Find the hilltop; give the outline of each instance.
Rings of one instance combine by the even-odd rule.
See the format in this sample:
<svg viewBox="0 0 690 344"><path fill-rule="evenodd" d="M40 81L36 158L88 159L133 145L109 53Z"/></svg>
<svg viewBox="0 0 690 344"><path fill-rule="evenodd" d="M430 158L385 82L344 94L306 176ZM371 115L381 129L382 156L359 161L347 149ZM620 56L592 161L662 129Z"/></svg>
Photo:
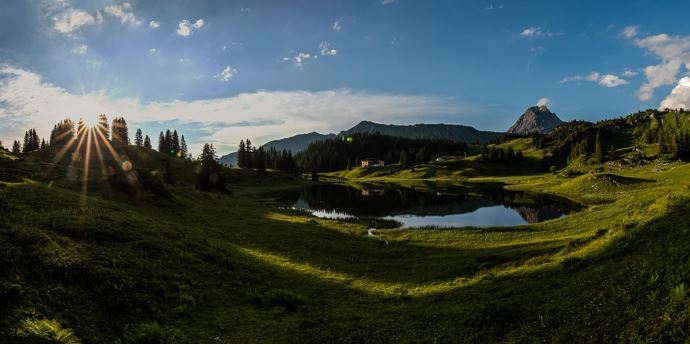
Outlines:
<svg viewBox="0 0 690 344"><path fill-rule="evenodd" d="M507 131L509 134L520 134L543 133L549 132L564 122L554 113L550 111L546 105L540 105L529 107Z"/></svg>
<svg viewBox="0 0 690 344"><path fill-rule="evenodd" d="M362 121L353 127L338 134L342 136L357 134L372 134L379 133L384 135L414 139L433 139L455 141L470 143L487 143L494 139L500 137L502 133L483 131L478 130L472 127L462 125L442 124L425 124L403 125L382 124L369 121Z"/></svg>

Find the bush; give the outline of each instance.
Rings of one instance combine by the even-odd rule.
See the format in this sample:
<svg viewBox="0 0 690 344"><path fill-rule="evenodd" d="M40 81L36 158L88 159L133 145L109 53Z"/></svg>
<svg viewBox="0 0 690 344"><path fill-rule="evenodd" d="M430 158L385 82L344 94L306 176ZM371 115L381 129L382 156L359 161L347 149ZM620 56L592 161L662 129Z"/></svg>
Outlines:
<svg viewBox="0 0 690 344"><path fill-rule="evenodd" d="M281 307L289 311L295 311L302 305L306 303L305 297L301 295L287 290L279 289L270 290L264 294L263 303L269 306L274 307Z"/></svg>
<svg viewBox="0 0 690 344"><path fill-rule="evenodd" d="M76 337L71 329L65 329L55 320L44 319L38 320L26 319L21 322L17 330L17 335L22 338L24 343L30 343L41 344L45 343L58 344L78 344L82 342Z"/></svg>
<svg viewBox="0 0 690 344"><path fill-rule="evenodd" d="M124 334L124 343L151 344L173 344L181 342L183 340L181 331L166 326L162 326L156 322L152 322L131 326L126 326Z"/></svg>

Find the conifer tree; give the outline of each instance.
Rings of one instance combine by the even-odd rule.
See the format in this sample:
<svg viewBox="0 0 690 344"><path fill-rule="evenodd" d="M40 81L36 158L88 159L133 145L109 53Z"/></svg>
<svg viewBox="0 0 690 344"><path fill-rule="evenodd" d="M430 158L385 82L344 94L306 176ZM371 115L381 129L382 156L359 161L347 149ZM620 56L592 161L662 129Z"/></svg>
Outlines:
<svg viewBox="0 0 690 344"><path fill-rule="evenodd" d="M247 139L245 141L245 153L244 162L245 168L251 169L254 168L253 155L254 149L251 144L251 140Z"/></svg>
<svg viewBox="0 0 690 344"><path fill-rule="evenodd" d="M184 158L188 158L188 154L189 155L187 144L184 135L182 135L180 141L180 148L181 156Z"/></svg>
<svg viewBox="0 0 690 344"><path fill-rule="evenodd" d="M146 135L144 141L144 147L148 149L152 149L152 146L150 138L148 135Z"/></svg>
<svg viewBox="0 0 690 344"><path fill-rule="evenodd" d="M172 141L172 134L170 130L166 130L164 139L165 143L164 145L165 149L163 152L166 154L171 155L172 155L175 153L171 150L173 150Z"/></svg>
<svg viewBox="0 0 690 344"><path fill-rule="evenodd" d="M166 142L163 132L161 131L159 135L158 151L161 153L166 153L167 151L165 144Z"/></svg>
<svg viewBox="0 0 690 344"><path fill-rule="evenodd" d="M85 121L82 119L84 118L80 118L77 125L76 138L78 140L85 136L86 126Z"/></svg>
<svg viewBox="0 0 690 344"><path fill-rule="evenodd" d="M99 120L98 129L103 136L106 140L110 140L110 129L108 120L106 115L104 114L100 114L99 116Z"/></svg>
<svg viewBox="0 0 690 344"><path fill-rule="evenodd" d="M595 158L598 163L603 163L605 160L605 155L599 132L597 132L595 142Z"/></svg>
<svg viewBox="0 0 690 344"><path fill-rule="evenodd" d="M143 147L144 143L143 135L141 130L139 127L136 131L135 138L135 145L139 147Z"/></svg>
<svg viewBox="0 0 690 344"><path fill-rule="evenodd" d="M129 143L128 129L126 121L123 117L119 117L112 120L112 141L117 142L124 145L128 145Z"/></svg>
<svg viewBox="0 0 690 344"><path fill-rule="evenodd" d="M237 167L240 168L245 168L246 165L245 160L246 152L246 148L244 140L241 140L239 144L237 155Z"/></svg>
<svg viewBox="0 0 690 344"><path fill-rule="evenodd" d="M175 156L179 156L180 150L180 143L178 134L176 130L174 130L171 136L171 155Z"/></svg>
<svg viewBox="0 0 690 344"><path fill-rule="evenodd" d="M17 140L15 140L12 147L12 153L15 154L19 154L20 152L21 147L20 146L20 142Z"/></svg>
<svg viewBox="0 0 690 344"><path fill-rule="evenodd" d="M54 146L58 147L68 143L74 139L74 122L70 119L66 119L56 124L51 132L50 146Z"/></svg>
<svg viewBox="0 0 690 344"><path fill-rule="evenodd" d="M260 174L265 174L266 172L266 156L264 151L263 146L260 146L255 155L255 167Z"/></svg>

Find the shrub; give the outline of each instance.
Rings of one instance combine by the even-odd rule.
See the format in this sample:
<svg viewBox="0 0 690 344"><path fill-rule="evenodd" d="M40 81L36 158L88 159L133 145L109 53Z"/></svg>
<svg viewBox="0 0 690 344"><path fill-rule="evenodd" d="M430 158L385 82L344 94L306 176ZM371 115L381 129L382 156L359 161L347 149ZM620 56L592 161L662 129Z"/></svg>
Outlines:
<svg viewBox="0 0 690 344"><path fill-rule="evenodd" d="M578 270L585 267L588 263L583 259L575 257L569 257L565 259L564 259L562 263L563 266L565 270L569 271L573 271Z"/></svg>
<svg viewBox="0 0 690 344"><path fill-rule="evenodd" d="M124 343L151 344L173 344L181 342L183 340L181 331L177 329L173 329L166 326L162 326L157 322L150 322L126 327L124 333Z"/></svg>
<svg viewBox="0 0 690 344"><path fill-rule="evenodd" d="M78 344L82 342L76 337L71 329L64 329L57 320L44 319L38 320L26 319L21 322L17 330L17 335L23 339L23 342L39 344L40 343L63 344Z"/></svg>
<svg viewBox="0 0 690 344"><path fill-rule="evenodd" d="M301 295L287 290L281 289L272 289L265 293L263 300L266 305L273 307L281 307L289 311L295 311L302 305L306 303L305 297Z"/></svg>

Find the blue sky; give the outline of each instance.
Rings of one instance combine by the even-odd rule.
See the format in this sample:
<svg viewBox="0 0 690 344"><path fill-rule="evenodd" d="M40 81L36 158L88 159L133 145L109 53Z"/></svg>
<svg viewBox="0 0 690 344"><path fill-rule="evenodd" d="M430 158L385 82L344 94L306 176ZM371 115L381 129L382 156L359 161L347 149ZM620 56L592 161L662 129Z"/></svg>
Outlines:
<svg viewBox="0 0 690 344"><path fill-rule="evenodd" d="M686 78L690 64L690 25L686 19L690 3L655 1L433 1L402 0L316 1L232 1L4 0L0 7L0 139L7 143L22 136L25 129L33 126L45 137L54 123L65 117L94 120L99 113L125 117L133 128L140 127L152 137L168 127L183 132L195 151L204 142L214 143L222 153L232 151L241 138L249 137L256 143L309 131L340 132L365 119L388 123L458 123L486 130L503 131L528 107L542 100L564 120L580 119L593 121L649 108L690 106L690 78Z"/></svg>

